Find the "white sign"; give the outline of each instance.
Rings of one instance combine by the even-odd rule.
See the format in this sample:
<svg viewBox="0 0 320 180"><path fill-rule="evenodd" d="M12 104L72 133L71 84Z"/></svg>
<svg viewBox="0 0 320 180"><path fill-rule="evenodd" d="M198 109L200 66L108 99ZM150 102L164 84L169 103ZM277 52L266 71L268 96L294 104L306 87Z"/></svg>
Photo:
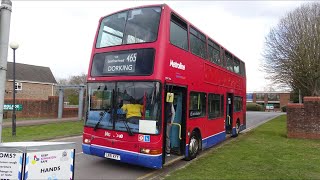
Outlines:
<svg viewBox="0 0 320 180"><path fill-rule="evenodd" d="M267 104L266 109L271 110L275 109L274 108L274 106L272 105L268 105Z"/></svg>
<svg viewBox="0 0 320 180"><path fill-rule="evenodd" d="M21 179L22 165L23 154L21 153L14 153L4 152L0 152L0 179Z"/></svg>
<svg viewBox="0 0 320 180"><path fill-rule="evenodd" d="M145 133L152 134L156 134L157 130L156 125L156 121L154 120L139 120L139 133Z"/></svg>
<svg viewBox="0 0 320 180"><path fill-rule="evenodd" d="M61 150L47 151L27 153L25 169L25 179L33 179L31 180L38 179L72 179L73 175L73 171L74 167L73 168L74 156L74 150L72 149L67 149L65 150Z"/></svg>

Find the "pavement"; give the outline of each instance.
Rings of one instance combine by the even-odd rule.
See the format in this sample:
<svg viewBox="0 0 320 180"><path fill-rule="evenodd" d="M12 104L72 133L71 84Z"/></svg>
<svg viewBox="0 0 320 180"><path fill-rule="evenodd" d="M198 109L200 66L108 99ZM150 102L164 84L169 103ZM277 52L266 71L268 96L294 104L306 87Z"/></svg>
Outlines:
<svg viewBox="0 0 320 180"><path fill-rule="evenodd" d="M44 119L26 120L17 120L16 122L16 126L28 126L37 125L46 124L55 123L64 122L79 121L78 117L72 117L68 118L62 118L60 119L56 118ZM3 122L2 125L3 128L8 127L12 127L12 123L11 121L9 122Z"/></svg>

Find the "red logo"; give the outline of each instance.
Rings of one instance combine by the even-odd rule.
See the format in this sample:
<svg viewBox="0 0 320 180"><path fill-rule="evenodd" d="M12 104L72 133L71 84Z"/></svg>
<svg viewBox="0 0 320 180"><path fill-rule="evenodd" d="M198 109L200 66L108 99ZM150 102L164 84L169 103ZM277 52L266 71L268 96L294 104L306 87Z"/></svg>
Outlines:
<svg viewBox="0 0 320 180"><path fill-rule="evenodd" d="M138 141L140 141L140 142L144 140L144 135L139 134L138 137Z"/></svg>

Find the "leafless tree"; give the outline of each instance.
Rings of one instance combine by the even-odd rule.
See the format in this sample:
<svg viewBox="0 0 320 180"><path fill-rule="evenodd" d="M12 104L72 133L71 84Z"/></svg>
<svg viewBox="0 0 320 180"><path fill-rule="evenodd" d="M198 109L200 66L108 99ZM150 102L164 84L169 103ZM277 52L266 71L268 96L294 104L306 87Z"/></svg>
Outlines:
<svg viewBox="0 0 320 180"><path fill-rule="evenodd" d="M84 86L86 83L87 74L83 73L79 75L74 75L67 78L58 79L58 84L61 85L79 85L83 84ZM64 92L65 100L69 102L73 105L78 104L78 96L79 90L75 89L65 89Z"/></svg>
<svg viewBox="0 0 320 180"><path fill-rule="evenodd" d="M75 85L86 84L86 80L87 76L85 73L81 73L80 75L75 75L71 76L68 78L64 78L58 79L58 84L61 85Z"/></svg>
<svg viewBox="0 0 320 180"><path fill-rule="evenodd" d="M82 73L82 74L74 76L71 76L69 80L69 83L73 85L79 85L84 84L84 85L86 84L87 76L86 74Z"/></svg>
<svg viewBox="0 0 320 180"><path fill-rule="evenodd" d="M304 95L320 96L320 3L316 2L304 4L291 12L290 12L283 18L280 21L276 27L272 28L267 37L265 46L263 66L272 81L276 83L280 83L288 85L294 90L300 89Z"/></svg>

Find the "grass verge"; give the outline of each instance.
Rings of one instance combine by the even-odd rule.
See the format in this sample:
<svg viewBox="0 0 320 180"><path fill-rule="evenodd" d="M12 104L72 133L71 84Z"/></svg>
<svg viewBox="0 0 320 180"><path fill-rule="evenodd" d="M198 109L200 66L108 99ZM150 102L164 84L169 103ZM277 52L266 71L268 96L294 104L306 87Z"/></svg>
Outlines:
<svg viewBox="0 0 320 180"><path fill-rule="evenodd" d="M49 119L51 118L17 118L16 121L20 121L35 120ZM12 118L5 118L7 119L3 119L3 122L12 122Z"/></svg>
<svg viewBox="0 0 320 180"><path fill-rule="evenodd" d="M241 135L232 142L226 144L204 156L195 160L185 167L170 174L165 179L246 179L316 179L320 179L320 140L292 139L287 138L286 131L286 116L284 115L270 121L255 129L245 134Z"/></svg>
<svg viewBox="0 0 320 180"><path fill-rule="evenodd" d="M2 137L3 142L12 142L29 141L40 140L49 139L68 136L76 135L80 135L82 133L83 129L83 121L74 121L72 122L62 122L43 125L27 126L21 127L17 127L16 130L16 136L12 138L12 131L11 127L9 128L3 128Z"/></svg>

